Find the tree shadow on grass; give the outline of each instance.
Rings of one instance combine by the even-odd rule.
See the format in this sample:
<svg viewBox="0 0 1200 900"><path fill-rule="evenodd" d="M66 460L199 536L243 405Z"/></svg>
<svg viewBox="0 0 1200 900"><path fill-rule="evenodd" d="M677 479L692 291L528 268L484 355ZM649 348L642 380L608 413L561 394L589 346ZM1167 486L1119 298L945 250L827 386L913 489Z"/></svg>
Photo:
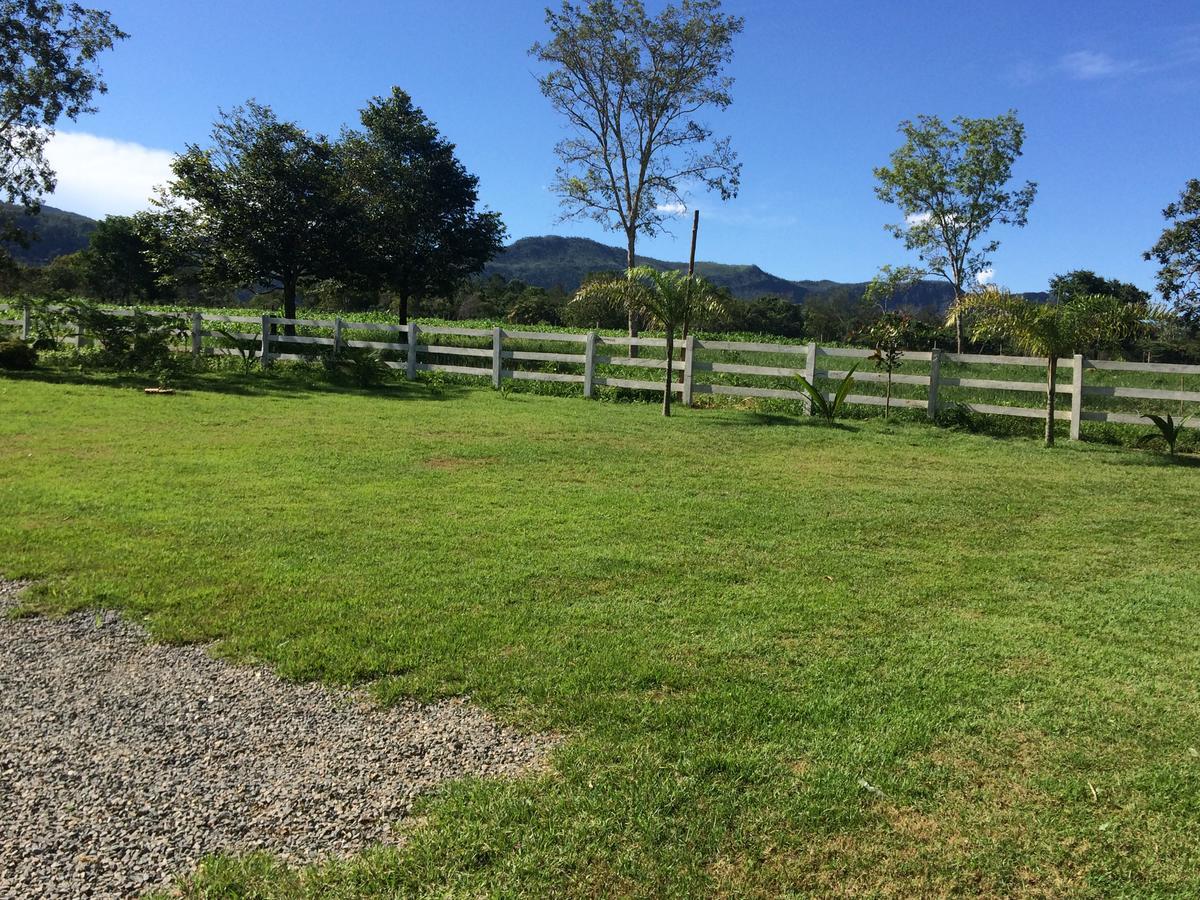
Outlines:
<svg viewBox="0 0 1200 900"><path fill-rule="evenodd" d="M331 395L367 396L382 400L454 400L470 391L466 385L430 385L419 382L396 381L370 387L335 381L321 382L288 373L274 373L222 371L206 373L182 373L169 378L169 387L179 393L214 393L248 398L267 397L282 399L302 399ZM66 369L41 368L26 372L0 372L0 380L23 381L57 385L99 387L127 390L142 390L159 386L159 380L153 376L124 373L90 372Z"/></svg>

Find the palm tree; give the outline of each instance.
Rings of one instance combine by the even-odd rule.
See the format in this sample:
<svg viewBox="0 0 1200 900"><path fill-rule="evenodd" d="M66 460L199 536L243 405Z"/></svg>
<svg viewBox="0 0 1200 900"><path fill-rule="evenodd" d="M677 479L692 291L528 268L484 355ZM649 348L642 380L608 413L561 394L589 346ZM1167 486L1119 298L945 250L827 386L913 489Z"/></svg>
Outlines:
<svg viewBox="0 0 1200 900"><path fill-rule="evenodd" d="M723 306L720 292L703 278L675 270L661 271L642 266L628 269L623 277L592 281L581 287L571 302L580 307L594 309L599 305L607 304L647 318L651 324L662 328L666 336L666 368L663 403L663 416L670 416L671 412L675 335L677 328L720 310Z"/></svg>
<svg viewBox="0 0 1200 900"><path fill-rule="evenodd" d="M989 288L966 295L951 310L946 324L956 325L962 318L969 326L974 341L1008 340L1018 352L1031 356L1044 357L1047 361L1047 407L1045 433L1045 446L1053 446L1056 397L1055 385L1059 358L1073 354L1084 348L1113 343L1137 331L1141 325L1143 311L1112 296L1100 294L1078 294L1059 301L1036 302L999 288Z"/></svg>

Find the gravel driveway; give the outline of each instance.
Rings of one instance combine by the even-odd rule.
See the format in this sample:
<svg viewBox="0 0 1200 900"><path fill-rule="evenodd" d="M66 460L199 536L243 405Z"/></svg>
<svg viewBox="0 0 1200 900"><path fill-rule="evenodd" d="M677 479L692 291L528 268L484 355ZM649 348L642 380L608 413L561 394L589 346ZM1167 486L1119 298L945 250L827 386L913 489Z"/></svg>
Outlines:
<svg viewBox="0 0 1200 900"><path fill-rule="evenodd" d="M192 869L202 855L220 850L268 849L295 860L355 851L369 844L397 840L392 826L408 812L415 797L447 780L468 775L515 776L543 759L550 740L505 729L466 702L407 703L384 710L373 709L350 693L282 682L268 671L216 661L200 648L148 644L144 631L109 614L77 614L63 619L7 617L21 585L0 580L0 896L125 896L169 883L171 875Z"/></svg>

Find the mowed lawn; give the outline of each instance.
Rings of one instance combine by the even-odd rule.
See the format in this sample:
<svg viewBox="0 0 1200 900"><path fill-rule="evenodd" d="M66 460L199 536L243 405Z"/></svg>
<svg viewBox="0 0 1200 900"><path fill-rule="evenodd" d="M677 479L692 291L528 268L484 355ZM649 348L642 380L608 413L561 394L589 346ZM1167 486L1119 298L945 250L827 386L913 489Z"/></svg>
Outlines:
<svg viewBox="0 0 1200 900"><path fill-rule="evenodd" d="M227 374L164 398L108 383L0 378L0 575L40 579L29 605L48 611L97 606L122 608L167 641L217 641L215 653L272 665L289 678L373 684L381 699L465 694L511 722L565 736L548 770L515 782L461 782L427 803L405 846L295 872L263 858L214 860L187 882L192 894L361 896L427 894L1168 896L1200 893L1200 468L1114 448L990 439L914 423L856 422L843 430L740 410L682 410L666 421L651 404L618 404L413 384L365 394Z"/></svg>

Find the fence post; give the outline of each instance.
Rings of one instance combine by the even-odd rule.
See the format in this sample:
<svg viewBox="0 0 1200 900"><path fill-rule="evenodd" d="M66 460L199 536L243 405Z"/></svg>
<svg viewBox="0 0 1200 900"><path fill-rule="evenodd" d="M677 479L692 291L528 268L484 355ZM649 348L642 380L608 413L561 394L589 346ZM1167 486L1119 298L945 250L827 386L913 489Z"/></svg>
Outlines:
<svg viewBox="0 0 1200 900"><path fill-rule="evenodd" d="M76 329L76 333L74 338L74 342L76 349L82 348L85 344L85 339L84 326L82 321L75 322Z"/></svg>
<svg viewBox="0 0 1200 900"><path fill-rule="evenodd" d="M27 302L23 307L22 332L22 339L28 341L32 335L31 307Z"/></svg>
<svg viewBox="0 0 1200 900"><path fill-rule="evenodd" d="M589 331L586 336L585 345L584 379L583 392L584 398L592 398L594 390L595 354L597 336L595 331Z"/></svg>
<svg viewBox="0 0 1200 900"><path fill-rule="evenodd" d="M270 363L270 339L271 317L268 315L262 315L261 320L262 336L261 340L260 359L261 364L265 369Z"/></svg>
<svg viewBox="0 0 1200 900"><path fill-rule="evenodd" d="M1081 431L1082 411L1084 395L1084 380L1085 358L1080 354L1075 354L1073 358L1072 399L1070 422L1070 440L1077 441L1081 439Z"/></svg>
<svg viewBox="0 0 1200 900"><path fill-rule="evenodd" d="M693 363L695 352L695 335L688 335L684 347L685 356L684 361L682 403L688 407L692 407L693 391Z"/></svg>
<svg viewBox="0 0 1200 900"><path fill-rule="evenodd" d="M492 384L495 389L499 389L501 385L502 371L502 353L503 331L500 326L494 326L493 331L492 376Z"/></svg>
<svg viewBox="0 0 1200 900"><path fill-rule="evenodd" d="M816 362L819 350L818 346L816 342L810 342L807 347L805 369L804 376L814 389L817 387L816 380ZM811 398L805 397L803 401L804 410L806 414L812 415L814 411Z"/></svg>
<svg viewBox="0 0 1200 900"><path fill-rule="evenodd" d="M339 315L338 317L335 317L334 340L334 355L340 354L342 342L342 321Z"/></svg>
<svg viewBox="0 0 1200 900"><path fill-rule="evenodd" d="M410 322L407 326L408 346L406 360L406 378L409 380L415 380L417 375L417 352L418 326L414 323Z"/></svg>
<svg viewBox="0 0 1200 900"><path fill-rule="evenodd" d="M191 346L191 351L193 356L198 358L201 354L202 348L203 315L198 311L192 313Z"/></svg>
<svg viewBox="0 0 1200 900"><path fill-rule="evenodd" d="M939 408L941 350L935 347L931 351L930 371L927 400L927 417L931 420L936 420Z"/></svg>

